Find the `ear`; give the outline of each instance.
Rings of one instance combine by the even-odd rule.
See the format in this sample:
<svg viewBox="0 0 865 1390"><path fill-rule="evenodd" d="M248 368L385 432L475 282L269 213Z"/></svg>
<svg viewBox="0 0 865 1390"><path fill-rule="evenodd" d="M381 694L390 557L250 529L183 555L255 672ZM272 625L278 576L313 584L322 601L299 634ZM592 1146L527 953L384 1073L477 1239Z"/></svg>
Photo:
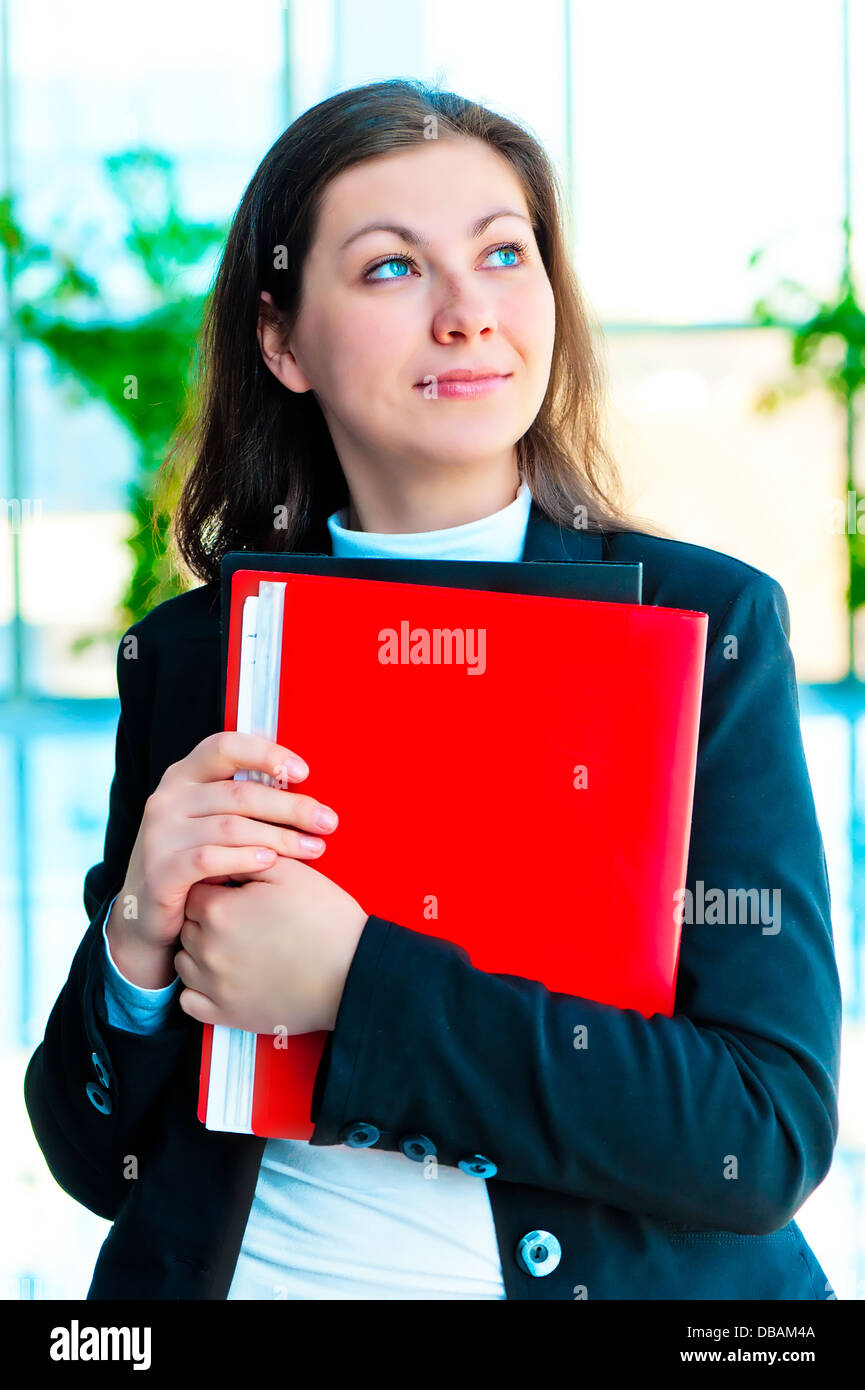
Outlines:
<svg viewBox="0 0 865 1390"><path fill-rule="evenodd" d="M311 384L300 369L293 354L284 347L279 322L279 312L269 291L260 291L257 337L263 360L272 373L291 391L302 393L311 389Z"/></svg>

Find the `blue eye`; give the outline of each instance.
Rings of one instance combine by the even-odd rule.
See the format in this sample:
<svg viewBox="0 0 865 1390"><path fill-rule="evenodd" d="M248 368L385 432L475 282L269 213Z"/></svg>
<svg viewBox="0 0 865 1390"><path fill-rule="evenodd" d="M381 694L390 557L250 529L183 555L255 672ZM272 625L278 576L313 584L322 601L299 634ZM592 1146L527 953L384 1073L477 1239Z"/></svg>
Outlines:
<svg viewBox="0 0 865 1390"><path fill-rule="evenodd" d="M394 257L385 262L381 262L373 269L377 270L395 266L401 268L408 263L409 258L405 257ZM373 279L402 278L408 273L406 268L403 274L400 275L383 277L375 276L370 272L368 278Z"/></svg>
<svg viewBox="0 0 865 1390"><path fill-rule="evenodd" d="M363 278L368 282L383 281L390 279L406 278L410 270L418 271L417 261L411 256L399 254L387 257L378 262L366 272ZM508 262L498 268L515 268L523 262L527 253L527 245L522 242L512 242L503 244L490 250L487 257L502 253L516 253L519 259ZM374 272L391 267L401 268L401 273L395 275L379 276Z"/></svg>

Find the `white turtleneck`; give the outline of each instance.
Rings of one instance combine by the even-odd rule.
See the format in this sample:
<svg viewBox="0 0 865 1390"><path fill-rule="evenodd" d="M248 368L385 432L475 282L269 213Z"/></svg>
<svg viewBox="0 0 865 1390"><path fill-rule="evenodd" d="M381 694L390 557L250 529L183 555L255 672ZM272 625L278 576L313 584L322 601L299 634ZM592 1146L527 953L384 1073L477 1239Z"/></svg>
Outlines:
<svg viewBox="0 0 865 1390"><path fill-rule="evenodd" d="M443 529L413 533L381 533L346 529L347 507L333 513L327 520L334 556L427 558L440 559L518 561L522 556L532 498L527 483L522 480L513 501L502 509L478 520Z"/></svg>
<svg viewBox="0 0 865 1390"><path fill-rule="evenodd" d="M506 1297L492 1212L485 1180L441 1164L432 1180L426 1167L394 1152L342 1145L312 1146L306 1141L268 1139L263 1152L258 1179L228 1299L460 1299L502 1299ZM327 519L334 556L395 557L512 561L521 560L532 498L523 480L512 503L485 518L437 531L392 534L347 530L345 508ZM109 1023L128 1031L146 1033L159 1029L180 981L161 989L149 990L133 985L116 969L103 928L105 944L105 1000Z"/></svg>

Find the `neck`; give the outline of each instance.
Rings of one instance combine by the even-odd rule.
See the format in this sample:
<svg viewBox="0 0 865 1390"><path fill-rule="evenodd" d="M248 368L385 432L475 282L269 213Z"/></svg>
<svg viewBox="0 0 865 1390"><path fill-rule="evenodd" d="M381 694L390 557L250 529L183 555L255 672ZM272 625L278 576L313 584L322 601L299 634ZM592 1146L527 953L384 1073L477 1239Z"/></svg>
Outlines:
<svg viewBox="0 0 865 1390"><path fill-rule="evenodd" d="M406 534L440 530L466 524L496 513L515 501L521 480L515 468L511 474L485 479L468 478L449 482L447 490L443 490L439 478L434 489L415 488L410 494L379 491L367 482L350 487L350 498L347 509L347 529L384 534Z"/></svg>

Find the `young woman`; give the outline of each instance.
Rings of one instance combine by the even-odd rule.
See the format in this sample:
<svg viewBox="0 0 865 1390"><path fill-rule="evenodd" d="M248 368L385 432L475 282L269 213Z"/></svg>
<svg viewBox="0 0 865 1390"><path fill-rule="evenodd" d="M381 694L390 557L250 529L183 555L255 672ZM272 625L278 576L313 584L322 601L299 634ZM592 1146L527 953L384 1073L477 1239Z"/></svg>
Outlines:
<svg viewBox="0 0 865 1390"><path fill-rule="evenodd" d="M116 662L121 708L104 856L84 880L89 925L24 1081L29 1117L51 1170L66 1191L114 1224L101 1250L88 1298L824 1299L834 1294L793 1216L829 1170L837 1134L840 1004L824 852L801 741L786 597L776 580L735 558L639 527L616 507L616 470L601 441L601 374L565 242L561 196L544 150L517 124L453 94L393 80L340 93L306 112L279 138L256 172L235 215L202 335L200 408L168 461L191 460L174 526L178 549L203 584L158 606L124 636ZM304 750L219 730L219 562L225 551L241 549L482 559L641 560L645 602L707 611L709 627L687 885L692 894L779 889L784 923L684 921L675 1015L648 1017L475 968L464 949L382 917L327 878L325 808L302 792ZM276 1018L296 1033L328 1029L305 1143L208 1132L195 1117L202 1022L268 1031ZM545 818L520 757L519 726L544 710L514 710L513 848L542 842ZM231 780L240 767L282 773L281 785ZM381 825L381 877L388 875L388 825ZM470 840L471 816L461 810L453 833ZM530 921L527 931L556 931L556 922ZM590 1047L574 1049L576 1030L587 1028Z"/></svg>

